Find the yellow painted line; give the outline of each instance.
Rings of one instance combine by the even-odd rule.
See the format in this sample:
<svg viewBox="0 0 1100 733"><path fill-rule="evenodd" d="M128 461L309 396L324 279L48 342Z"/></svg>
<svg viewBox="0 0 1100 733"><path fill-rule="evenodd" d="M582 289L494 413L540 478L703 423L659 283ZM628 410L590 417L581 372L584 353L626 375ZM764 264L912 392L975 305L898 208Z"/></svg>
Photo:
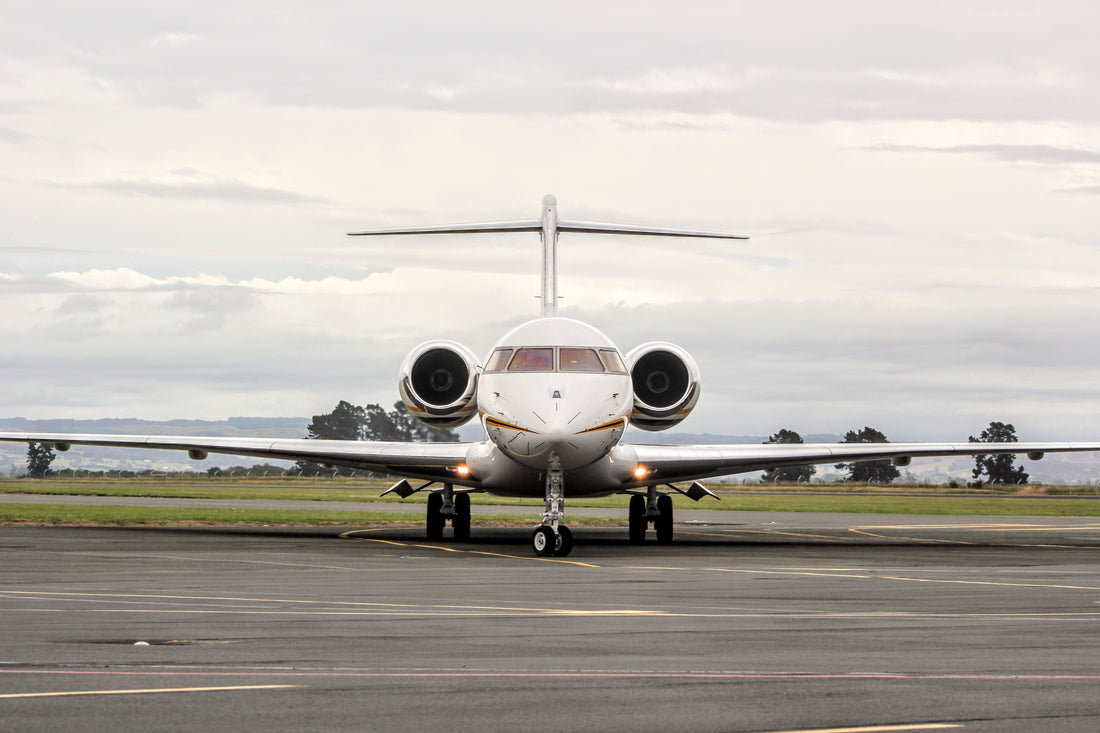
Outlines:
<svg viewBox="0 0 1100 733"><path fill-rule="evenodd" d="M487 611L509 612L541 610L520 607L443 604L424 605L420 604L338 601L241 597L194 596L155 594L90 593L0 589L0 596L47 596L54 597L159 600L213 601L260 603L276 603L292 605L312 605L341 606L359 608L408 609L412 610L431 609L443 612L464 611L481 613ZM213 613L223 612L221 607L202 611ZM165 613L183 609L163 609Z"/></svg>
<svg viewBox="0 0 1100 733"><path fill-rule="evenodd" d="M1026 588L1058 589L1081 590L1100 591L1100 586L1087 586L1033 583L1016 583L997 581L960 580L948 579L920 578L893 576L879 576L881 579L923 583L957 584L972 585L995 586Z"/></svg>
<svg viewBox="0 0 1100 733"><path fill-rule="evenodd" d="M791 730L783 731L774 731L770 733L883 733L899 731L919 731L930 730L955 729L965 727L960 724L948 724L935 723L931 724L882 725L836 728Z"/></svg>
<svg viewBox="0 0 1100 733"><path fill-rule="evenodd" d="M137 614L154 615L158 614L197 615L219 614L249 616L378 617L407 617L411 616L448 618L469 617L481 618L502 617L597 616L617 617L622 616L643 616L669 618L714 619L888 619L984 619L1081 618L1090 620L1100 618L1100 611L1060 612L909 612L901 611L859 612L829 611L695 613L644 609L615 609L597 610L575 609L537 609L496 613L391 611L335 611L301 610L296 611L234 610L125 609L111 608L77 609L44 608L9 609L5 612L48 613Z"/></svg>
<svg viewBox="0 0 1100 733"><path fill-rule="evenodd" d="M907 577L903 576L869 575L834 572L766 569L724 568L703 568L713 572L766 575L788 575L812 577L829 577L871 580L886 580L908 582L1011 587L1100 591L1100 586L1029 583L1015 583L1011 582Z"/></svg>
<svg viewBox="0 0 1100 733"><path fill-rule="evenodd" d="M840 542L844 541L843 537L804 533L762 530L738 529L733 529L723 532L705 532L682 530L677 535L702 536L709 536L727 538L741 534L752 534L772 536L786 536L807 538L822 539L834 542Z"/></svg>
<svg viewBox="0 0 1100 733"><path fill-rule="evenodd" d="M168 688L108 690L63 691L30 693L0 694L0 699L16 699L100 695L124 695L197 692L236 691L281 689L301 687L301 685L254 685L250 686L193 687L185 688Z"/></svg>
<svg viewBox="0 0 1100 733"><path fill-rule="evenodd" d="M895 540L902 540L910 542L938 543L943 544L966 545L975 545L980 543L958 540L950 540L934 538L923 538L899 535L889 535L866 531L868 528L853 527L848 530L853 533L878 539ZM918 527L898 528L901 529L921 529Z"/></svg>
<svg viewBox="0 0 1100 733"><path fill-rule="evenodd" d="M814 571L779 570L757 569L727 568L705 568L713 572L752 574L785 575L816 577L829 577L863 579L875 579L875 576L858 574Z"/></svg>
<svg viewBox="0 0 1100 733"><path fill-rule="evenodd" d="M589 568L597 568L601 566L589 563L552 557L542 557L491 552L487 551L463 549L444 545L435 545L416 543L401 542L370 537L361 537L356 535L369 530L353 530L340 534L339 538L382 543L395 546L438 550L456 553L474 554L519 560L557 563Z"/></svg>
<svg viewBox="0 0 1100 733"><path fill-rule="evenodd" d="M1056 531L1079 530L1100 530L1100 523L1069 527L1059 526L1052 526L1044 524L1010 523L978 523L958 524L946 523L942 524L879 525L864 525L856 527L856 529L897 529L902 530L925 529L978 529L990 531Z"/></svg>

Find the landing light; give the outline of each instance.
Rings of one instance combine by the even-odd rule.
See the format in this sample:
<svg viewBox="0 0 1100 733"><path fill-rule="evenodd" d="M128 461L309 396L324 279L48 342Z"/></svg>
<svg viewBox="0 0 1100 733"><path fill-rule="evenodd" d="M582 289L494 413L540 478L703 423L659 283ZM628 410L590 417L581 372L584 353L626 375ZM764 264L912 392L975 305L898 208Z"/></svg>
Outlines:
<svg viewBox="0 0 1100 733"><path fill-rule="evenodd" d="M642 479L647 475L648 471L646 467L642 466L639 466L633 471L635 478Z"/></svg>
<svg viewBox="0 0 1100 733"><path fill-rule="evenodd" d="M458 465L455 470L461 476L465 476L469 475L470 470L469 470L468 466L464 465Z"/></svg>

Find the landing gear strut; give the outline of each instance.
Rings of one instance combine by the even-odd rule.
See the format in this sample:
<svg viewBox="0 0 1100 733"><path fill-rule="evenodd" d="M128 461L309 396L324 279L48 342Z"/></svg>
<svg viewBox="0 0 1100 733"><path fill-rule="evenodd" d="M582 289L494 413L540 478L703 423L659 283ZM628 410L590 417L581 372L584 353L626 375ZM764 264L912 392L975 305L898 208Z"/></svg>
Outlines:
<svg viewBox="0 0 1100 733"><path fill-rule="evenodd" d="M653 523L657 539L658 544L670 544L673 537L673 504L670 496L666 494L658 495L656 486L648 486L646 497L636 494L631 496L629 504L629 541L634 544L644 543L649 523Z"/></svg>
<svg viewBox="0 0 1100 733"><path fill-rule="evenodd" d="M471 513L470 496L465 493L455 493L452 484L445 484L443 490L430 493L427 500L426 517L426 535L428 540L437 541L443 539L443 531L447 521L451 521L455 540L461 542L469 541L470 535Z"/></svg>
<svg viewBox="0 0 1100 733"><path fill-rule="evenodd" d="M542 515L543 523L536 527L532 535L532 546L537 556L544 557L556 556L561 557L567 556L574 547L572 532L564 525L559 522L564 516L564 496L563 473L558 456L551 453L546 481L545 510Z"/></svg>

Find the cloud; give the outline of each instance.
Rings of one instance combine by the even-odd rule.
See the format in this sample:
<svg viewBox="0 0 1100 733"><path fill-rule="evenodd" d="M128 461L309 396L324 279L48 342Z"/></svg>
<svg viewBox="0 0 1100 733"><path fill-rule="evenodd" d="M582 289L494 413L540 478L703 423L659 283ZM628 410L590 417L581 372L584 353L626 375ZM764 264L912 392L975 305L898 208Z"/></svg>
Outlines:
<svg viewBox="0 0 1100 733"><path fill-rule="evenodd" d="M15 144L24 144L32 141L36 139L35 137L14 129L5 127L0 127L0 141Z"/></svg>
<svg viewBox="0 0 1100 733"><path fill-rule="evenodd" d="M894 144L870 145L859 149L876 152L964 154L973 154L996 160L1015 163L1029 163L1042 165L1059 166L1077 164L1100 164L1100 152L1084 149L1039 144L1025 145L1002 144L960 145L940 147Z"/></svg>
<svg viewBox="0 0 1100 733"><path fill-rule="evenodd" d="M1066 194L1084 196L1095 196L1100 195L1100 185L1091 185L1087 186L1080 186L1064 188L1053 191L1053 193Z"/></svg>
<svg viewBox="0 0 1100 733"><path fill-rule="evenodd" d="M1097 52L1084 28L1095 27L1096 10L1087 4L1042 6L1009 3L950 8L933 3L898 5L834 2L826 13L814 2L744 3L682 2L676 6L562 2L535 20L528 7L496 2L417 2L405 6L281 3L269 12L257 12L249 3L220 3L199 11L203 4L129 6L124 23L98 6L72 6L61 15L29 5L9 13L5 46L27 58L81 68L88 78L146 104L198 109L219 95L239 95L285 105L347 108L430 109L465 112L561 114L693 109L697 114L727 113L775 120L1006 119L1088 119L1097 113Z"/></svg>
<svg viewBox="0 0 1100 733"><path fill-rule="evenodd" d="M198 200L233 201L257 204L274 204L297 205L327 203L323 198L280 189L257 186L237 181L227 180L172 182L167 183L144 180L109 180L77 184L52 184L62 187L98 191L107 193L179 200Z"/></svg>

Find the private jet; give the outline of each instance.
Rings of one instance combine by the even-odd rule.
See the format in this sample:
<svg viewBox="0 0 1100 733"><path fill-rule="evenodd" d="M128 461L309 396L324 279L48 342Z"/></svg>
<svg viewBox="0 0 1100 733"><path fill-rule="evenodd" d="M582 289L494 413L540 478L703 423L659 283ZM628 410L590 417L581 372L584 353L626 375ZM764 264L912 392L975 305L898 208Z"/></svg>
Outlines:
<svg viewBox="0 0 1100 733"><path fill-rule="evenodd" d="M381 236L537 232L542 243L541 315L505 333L482 360L461 344L444 338L415 346L399 369L398 392L412 415L429 426L455 428L477 417L484 429L484 440L464 443L429 443L45 433L0 433L0 441L51 443L59 452L80 445L182 450L198 461L213 453L321 463L390 474L401 479L385 492L405 498L427 490L426 531L429 540L441 541L448 521L456 542L470 539L471 492L543 499L544 509L530 539L533 550L539 557L564 557L574 548L573 534L564 523L566 498L629 494L628 537L632 543L645 543L651 525L658 544L673 541L673 493L695 500L716 496L699 480L786 466L889 459L895 466L907 466L913 458L1020 453L1035 461L1050 452L1099 451L1100 443L894 443L655 445L622 442L628 424L645 431L667 430L686 419L700 399L700 368L687 350L666 341L645 342L624 354L604 333L581 321L558 316L556 251L559 233L578 233L747 240L743 235L560 220L555 197L546 195L537 220L356 231L349 236Z"/></svg>

